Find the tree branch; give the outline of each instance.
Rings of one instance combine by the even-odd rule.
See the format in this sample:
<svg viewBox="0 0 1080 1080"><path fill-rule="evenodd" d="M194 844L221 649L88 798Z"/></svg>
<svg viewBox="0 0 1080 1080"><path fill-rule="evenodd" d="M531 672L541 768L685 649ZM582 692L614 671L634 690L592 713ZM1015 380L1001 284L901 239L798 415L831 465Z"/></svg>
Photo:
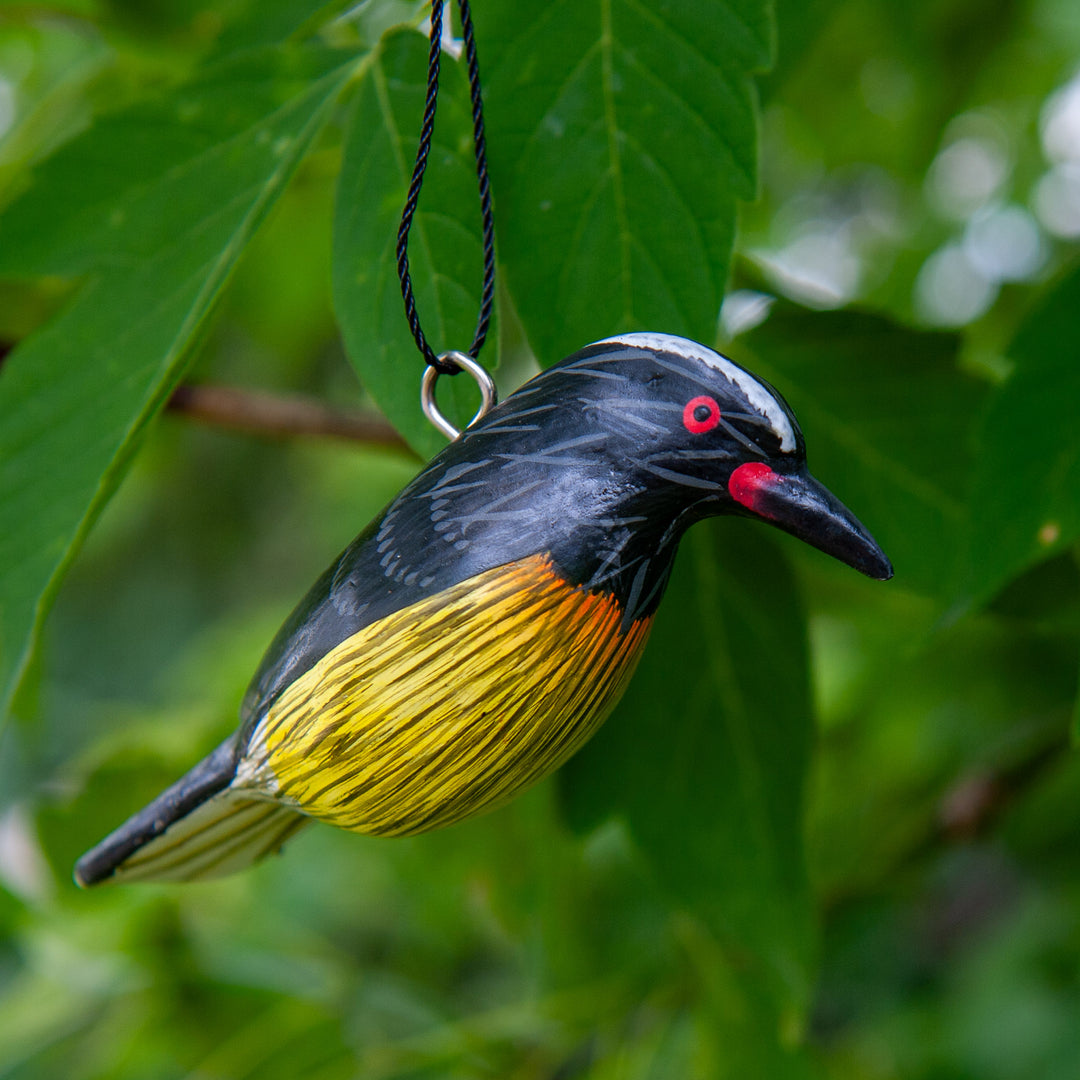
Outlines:
<svg viewBox="0 0 1080 1080"><path fill-rule="evenodd" d="M928 840L927 847L936 842L963 843L980 837L994 826L1013 800L1040 782L1050 770L1056 767L1070 751L1068 739L1060 738L1036 748L1031 755L1001 770L980 769L960 776L939 800L936 832Z"/></svg>
<svg viewBox="0 0 1080 1080"><path fill-rule="evenodd" d="M1018 761L998 769L984 769L968 771L953 779L936 800L935 812L927 821L924 830L895 855L888 868L871 878L847 885L824 897L822 906L827 916L833 917L836 911L880 890L884 878L902 868L908 868L951 846L967 844L988 834L1017 799L1036 786L1072 752L1069 740L1062 735L1053 735Z"/></svg>
<svg viewBox="0 0 1080 1080"><path fill-rule="evenodd" d="M225 386L201 384L180 386L173 394L167 405L168 410L207 424L275 439L309 436L332 438L387 447L416 456L387 421L373 412L335 409L313 399L290 396L283 396Z"/></svg>

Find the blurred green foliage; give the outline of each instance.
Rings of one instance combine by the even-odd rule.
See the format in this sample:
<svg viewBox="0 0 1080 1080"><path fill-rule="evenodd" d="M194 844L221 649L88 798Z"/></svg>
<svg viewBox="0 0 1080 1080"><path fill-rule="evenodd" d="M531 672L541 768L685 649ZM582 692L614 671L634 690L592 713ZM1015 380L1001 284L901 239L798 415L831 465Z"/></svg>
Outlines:
<svg viewBox="0 0 1080 1080"><path fill-rule="evenodd" d="M814 472L859 514L896 562L895 581L876 585L753 522L720 522L689 537L640 674L608 726L560 775L497 813L427 837L383 842L312 828L280 859L222 883L76 891L71 862L229 732L259 653L305 587L416 470L400 447L234 435L161 408L180 379L310 395L340 407L377 404L421 454L438 448L414 404L419 368L399 306L390 253L420 119L423 5L405 0L73 0L0 5L0 340L14 348L0 370L0 694L13 705L0 742L0 1076L20 1078L516 1078L536 1080L819 1076L837 1080L1055 1080L1080 1073L1080 766L1070 745L1080 632L1077 250L1080 231L1080 16L1075 0L777 0L750 0L477 2L501 268L497 337L485 352L504 388L590 339L641 326L714 341L775 384L801 416ZM464 79L448 54L436 146L412 252L421 310L437 348L468 344L480 278Z"/></svg>

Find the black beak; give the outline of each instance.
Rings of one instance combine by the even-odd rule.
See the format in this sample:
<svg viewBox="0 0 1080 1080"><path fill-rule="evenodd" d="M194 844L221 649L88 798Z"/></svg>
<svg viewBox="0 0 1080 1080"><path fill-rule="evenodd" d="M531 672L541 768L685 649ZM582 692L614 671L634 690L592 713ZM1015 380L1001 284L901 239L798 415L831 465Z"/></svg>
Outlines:
<svg viewBox="0 0 1080 1080"><path fill-rule="evenodd" d="M735 470L729 483L729 491L734 499L757 515L770 521L778 527L874 579L887 580L893 576L893 566L867 530L841 502L808 473L779 474L761 463L752 463Z"/></svg>

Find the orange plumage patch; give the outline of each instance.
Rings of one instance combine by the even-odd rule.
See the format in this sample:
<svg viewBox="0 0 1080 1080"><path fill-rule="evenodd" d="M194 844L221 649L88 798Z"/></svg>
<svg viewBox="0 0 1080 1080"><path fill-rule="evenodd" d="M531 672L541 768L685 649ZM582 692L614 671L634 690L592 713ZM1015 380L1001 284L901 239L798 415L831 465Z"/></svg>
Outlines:
<svg viewBox="0 0 1080 1080"><path fill-rule="evenodd" d="M247 755L248 782L312 816L354 831L382 835L407 835L446 825L500 804L558 767L595 731L623 692L644 646L651 620L635 620L624 633L621 607L614 597L570 586L543 556L534 556L486 572L376 622L342 643L282 693L252 736Z"/></svg>

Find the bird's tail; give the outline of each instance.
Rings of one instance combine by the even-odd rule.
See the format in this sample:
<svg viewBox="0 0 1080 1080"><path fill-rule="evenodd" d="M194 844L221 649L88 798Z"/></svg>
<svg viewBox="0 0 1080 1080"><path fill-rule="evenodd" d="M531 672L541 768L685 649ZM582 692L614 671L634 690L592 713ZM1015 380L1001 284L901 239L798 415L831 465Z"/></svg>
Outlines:
<svg viewBox="0 0 1080 1080"><path fill-rule="evenodd" d="M78 861L74 872L75 882L84 888L107 881L186 881L223 876L249 866L279 847L311 819L285 806L259 798L249 790L231 787L237 768L236 737L231 738Z"/></svg>

